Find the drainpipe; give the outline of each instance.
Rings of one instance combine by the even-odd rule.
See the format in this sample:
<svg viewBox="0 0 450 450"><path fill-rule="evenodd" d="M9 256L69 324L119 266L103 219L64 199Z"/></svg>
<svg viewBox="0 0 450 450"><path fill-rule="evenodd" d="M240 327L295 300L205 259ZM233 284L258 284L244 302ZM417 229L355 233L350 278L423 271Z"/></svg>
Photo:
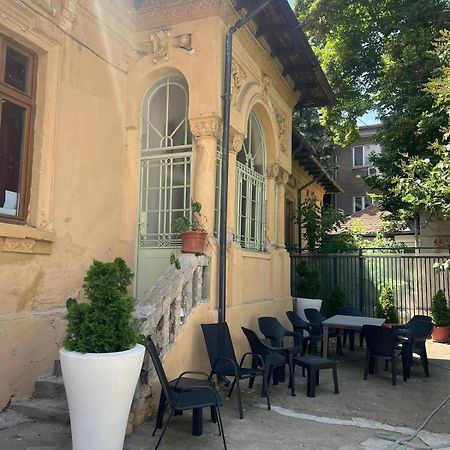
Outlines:
<svg viewBox="0 0 450 450"><path fill-rule="evenodd" d="M228 159L230 131L231 83L232 49L232 42L233 34L244 26L250 20L262 11L272 0L266 0L250 14L243 18L238 20L233 26L229 28L226 35L225 50L224 92L222 97L223 101L223 151L221 173L221 200L220 217L219 221L220 225L219 244L219 291L218 314L218 322L225 322L226 300L226 247L227 231L226 227L227 223L228 183Z"/></svg>
<svg viewBox="0 0 450 450"><path fill-rule="evenodd" d="M299 219L300 219L298 224L299 228L299 234L298 239L299 237L299 250L301 254L302 248L302 228L301 224L302 208L302 191L309 187L310 185L314 184L315 180L311 180L311 181L300 187L298 190L299 201L298 212Z"/></svg>

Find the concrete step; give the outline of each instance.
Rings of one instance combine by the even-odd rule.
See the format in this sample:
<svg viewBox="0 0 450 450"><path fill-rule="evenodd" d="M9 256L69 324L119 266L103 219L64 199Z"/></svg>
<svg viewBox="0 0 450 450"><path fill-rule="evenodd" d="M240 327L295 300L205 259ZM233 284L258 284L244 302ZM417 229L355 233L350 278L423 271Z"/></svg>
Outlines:
<svg viewBox="0 0 450 450"><path fill-rule="evenodd" d="M65 389L62 376L51 375L51 376L42 377L37 379L35 385L35 398L40 399L47 398L56 399L54 398L66 399Z"/></svg>
<svg viewBox="0 0 450 450"><path fill-rule="evenodd" d="M59 377L62 376L62 372L61 367L60 360L55 360L54 365L54 375Z"/></svg>
<svg viewBox="0 0 450 450"><path fill-rule="evenodd" d="M29 418L35 421L63 423L66 424L70 423L68 405L66 400L58 399L38 399L34 399L16 402L12 407L12 409Z"/></svg>

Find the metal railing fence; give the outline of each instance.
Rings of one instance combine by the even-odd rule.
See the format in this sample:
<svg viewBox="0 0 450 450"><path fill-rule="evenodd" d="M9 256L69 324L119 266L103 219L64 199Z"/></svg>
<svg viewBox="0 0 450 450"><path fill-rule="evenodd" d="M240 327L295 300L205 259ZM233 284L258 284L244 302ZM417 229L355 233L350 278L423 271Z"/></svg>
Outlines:
<svg viewBox="0 0 450 450"><path fill-rule="evenodd" d="M450 253L437 253L436 249L422 248L390 249L361 249L356 253L328 254L307 254L291 252L291 290L294 297L302 297L297 287L299 278L296 268L300 262L305 262L309 267L317 270L321 277L321 288L319 297L325 302L322 308L325 312L332 291L337 285L345 293L348 306L354 306L359 308L365 316L372 317L376 315L376 307L380 293L384 286L389 285L393 288L400 320L406 321L416 314L428 314L434 294L439 290L443 290L448 298L450 294L450 274L446 272L437 272L433 266L437 263L443 263L450 258Z"/></svg>

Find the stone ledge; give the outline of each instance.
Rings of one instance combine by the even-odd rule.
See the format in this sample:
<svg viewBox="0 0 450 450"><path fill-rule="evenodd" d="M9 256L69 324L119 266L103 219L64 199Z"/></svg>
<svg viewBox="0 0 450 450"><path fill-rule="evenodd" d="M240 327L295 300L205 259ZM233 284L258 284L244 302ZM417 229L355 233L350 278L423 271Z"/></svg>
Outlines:
<svg viewBox="0 0 450 450"><path fill-rule="evenodd" d="M19 225L3 223L0 223L0 251L4 252L33 254L51 254L52 243L55 239L55 233L51 231L35 228L24 225Z"/></svg>

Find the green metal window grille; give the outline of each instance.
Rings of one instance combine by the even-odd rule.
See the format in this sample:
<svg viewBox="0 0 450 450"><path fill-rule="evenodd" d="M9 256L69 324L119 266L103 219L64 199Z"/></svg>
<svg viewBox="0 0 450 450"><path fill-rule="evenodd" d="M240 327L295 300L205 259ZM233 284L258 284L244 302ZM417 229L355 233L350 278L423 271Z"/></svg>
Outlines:
<svg viewBox="0 0 450 450"><path fill-rule="evenodd" d="M155 248L176 247L180 245L180 235L171 232L171 223L175 218L190 214L191 184L192 137L189 129L188 116L188 91L186 82L182 76L172 75L156 82L147 93L143 101L141 125L140 191L139 244L140 248Z"/></svg>
<svg viewBox="0 0 450 450"><path fill-rule="evenodd" d="M262 129L258 120L255 114L251 113L249 120L247 137L244 142L242 149L237 155L236 180L236 228L235 241L239 242L242 247L250 250L259 251L265 251L266 241L266 188L265 165L265 144Z"/></svg>

